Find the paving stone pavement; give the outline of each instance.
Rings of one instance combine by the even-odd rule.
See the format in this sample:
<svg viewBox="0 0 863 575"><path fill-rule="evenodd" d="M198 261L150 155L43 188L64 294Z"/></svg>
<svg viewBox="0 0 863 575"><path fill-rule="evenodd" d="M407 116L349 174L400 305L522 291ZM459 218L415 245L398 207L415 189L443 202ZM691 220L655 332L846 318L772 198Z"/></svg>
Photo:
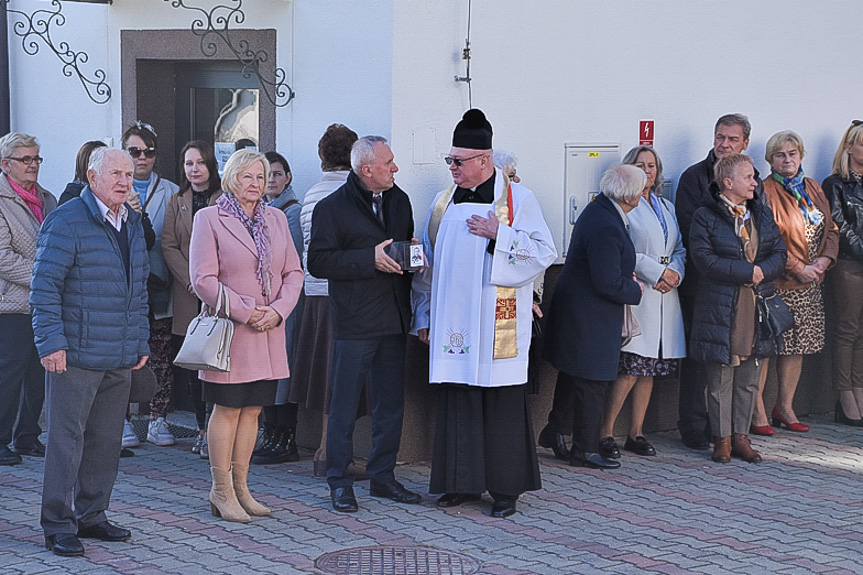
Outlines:
<svg viewBox="0 0 863 575"><path fill-rule="evenodd" d="M624 453L621 469L606 472L572 467L553 458L549 450L539 448L544 489L523 495L518 504L519 513L505 520L488 517L490 498L455 509L438 510L430 494L418 505L403 505L369 497L367 481L355 484L361 511L353 515L332 512L325 481L313 477L311 461L251 468L250 487L260 501L275 510L271 518L255 518L251 524L235 524L211 517L206 499L210 480L207 462L188 452L193 440L180 440L173 448L142 444L134 458L122 459L108 518L134 532L130 543L105 543L87 540L85 558L59 558L44 549L38 521L43 465L40 459L26 458L22 465L0 468L0 574L76 573L99 574L321 574L314 561L325 554L360 547L408 546L466 555L480 565L478 573L491 575L597 573L634 574L818 573L863 574L863 429L835 425L824 415L804 419L813 429L804 435L781 430L772 438L753 437L753 445L765 455L762 465L750 465L737 460L725 465L711 463L708 452L693 452L682 446L676 432L650 435L659 455L650 459ZM428 465L400 465L396 476L411 489L427 493ZM437 573L419 568L413 574Z"/></svg>

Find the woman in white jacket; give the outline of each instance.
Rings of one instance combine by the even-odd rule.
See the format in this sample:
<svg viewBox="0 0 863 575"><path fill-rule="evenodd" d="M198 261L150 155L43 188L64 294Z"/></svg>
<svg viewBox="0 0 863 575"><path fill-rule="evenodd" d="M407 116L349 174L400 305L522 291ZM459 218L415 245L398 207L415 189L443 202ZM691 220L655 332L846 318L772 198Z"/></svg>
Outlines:
<svg viewBox="0 0 863 575"><path fill-rule="evenodd" d="M622 348L618 378L607 392L600 442L601 453L608 458L620 458L620 451L613 437L614 424L627 396L632 394L629 430L624 449L639 455L650 456L655 455L655 449L644 437L642 428L652 391L654 377L672 374L678 369L679 359L686 355L685 338L677 289L684 276L685 251L675 214L673 203L660 197L662 185L662 168L660 158L650 146L638 146L628 151L622 163L635 165L647 173L647 183L639 206L628 214L631 238L637 253L635 272L638 280L650 288L645 290L640 304L632 309L642 333Z"/></svg>

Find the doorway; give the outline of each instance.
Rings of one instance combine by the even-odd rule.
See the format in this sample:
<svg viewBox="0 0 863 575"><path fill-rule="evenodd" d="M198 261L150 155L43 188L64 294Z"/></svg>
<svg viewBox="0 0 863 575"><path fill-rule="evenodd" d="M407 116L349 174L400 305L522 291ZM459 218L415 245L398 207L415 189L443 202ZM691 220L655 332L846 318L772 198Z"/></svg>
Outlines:
<svg viewBox="0 0 863 575"><path fill-rule="evenodd" d="M191 139L202 139L214 144L224 142L222 148L227 155L229 145L243 139L251 141L260 151L274 149L276 140L275 105L262 95L260 81L253 75L247 79L243 76L241 63L227 50L218 52L216 56L204 59L200 51L199 38L188 30L125 30L121 32L123 125L118 132L138 119L151 123L158 135L158 151L155 169L161 176L178 183L180 164L178 154L183 145ZM276 54L276 30L235 30L236 38L271 54ZM271 58L271 66L275 69L275 58Z"/></svg>

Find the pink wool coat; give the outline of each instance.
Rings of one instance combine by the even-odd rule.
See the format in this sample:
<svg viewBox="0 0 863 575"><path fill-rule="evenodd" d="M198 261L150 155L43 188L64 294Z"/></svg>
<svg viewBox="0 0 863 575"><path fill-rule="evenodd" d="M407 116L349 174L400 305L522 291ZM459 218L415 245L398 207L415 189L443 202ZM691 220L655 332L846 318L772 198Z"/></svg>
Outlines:
<svg viewBox="0 0 863 575"><path fill-rule="evenodd" d="M200 379L215 383L241 383L262 380L275 380L290 376L285 345L285 331L282 324L265 332L256 332L248 324L256 305L270 305L285 319L296 305L303 282L303 275L285 215L278 209L265 207L265 216L270 233L272 249L272 279L271 296L264 297L256 273L258 254L252 237L239 219L216 206L201 209L195 216L191 237L189 257L190 274L194 291L203 302L212 307L216 304L219 282L226 286L230 304L230 317L236 324L231 350L231 368L229 372L200 371Z"/></svg>

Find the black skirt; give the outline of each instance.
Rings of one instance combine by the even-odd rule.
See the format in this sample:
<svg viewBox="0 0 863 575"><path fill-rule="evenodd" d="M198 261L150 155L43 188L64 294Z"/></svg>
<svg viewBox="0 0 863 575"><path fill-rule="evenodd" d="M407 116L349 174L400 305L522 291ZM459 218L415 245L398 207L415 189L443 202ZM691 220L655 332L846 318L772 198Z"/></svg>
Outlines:
<svg viewBox="0 0 863 575"><path fill-rule="evenodd" d="M227 407L238 408L253 406L273 406L275 402L278 380L261 380L245 383L216 383L203 381L203 401Z"/></svg>
<svg viewBox="0 0 863 575"><path fill-rule="evenodd" d="M478 494L485 491L506 496L517 496L526 491L541 489L541 479L537 459L534 434L526 398L526 385L487 388L457 384L441 384L438 391L439 395L437 420L429 492Z"/></svg>

